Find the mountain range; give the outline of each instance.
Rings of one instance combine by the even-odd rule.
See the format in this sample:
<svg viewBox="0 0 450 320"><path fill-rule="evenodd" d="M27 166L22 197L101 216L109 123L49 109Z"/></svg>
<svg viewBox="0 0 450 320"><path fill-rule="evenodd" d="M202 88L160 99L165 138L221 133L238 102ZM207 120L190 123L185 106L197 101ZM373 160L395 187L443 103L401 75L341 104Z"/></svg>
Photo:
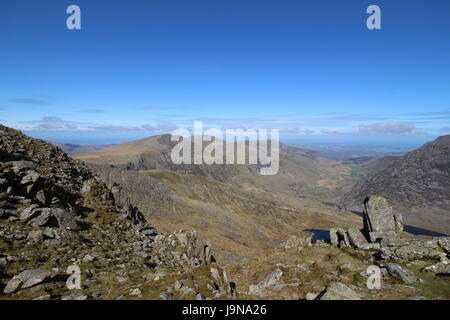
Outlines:
<svg viewBox="0 0 450 320"><path fill-rule="evenodd" d="M422 293L425 298L449 299L448 283L449 247L450 237L412 236L403 221L410 225L448 234L450 136L444 136L404 155L337 161L316 151L280 144L280 170L276 176L260 176L257 165L173 165L170 159L172 144L168 135L157 136L107 147L101 150L70 156L56 146L0 125L0 292L0 299L176 299L346 299L413 298ZM374 263L384 269L382 295L367 290L364 270ZM74 266L82 269L83 286L75 290L67 288L68 270ZM421 282L413 275L420 273Z"/></svg>

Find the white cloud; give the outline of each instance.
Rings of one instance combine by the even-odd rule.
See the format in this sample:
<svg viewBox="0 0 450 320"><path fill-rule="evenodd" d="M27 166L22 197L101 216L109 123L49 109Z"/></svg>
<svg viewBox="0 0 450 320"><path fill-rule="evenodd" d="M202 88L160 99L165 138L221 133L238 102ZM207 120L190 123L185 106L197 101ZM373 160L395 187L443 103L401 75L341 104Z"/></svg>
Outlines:
<svg viewBox="0 0 450 320"><path fill-rule="evenodd" d="M407 135L413 133L415 129L415 125L405 122L386 122L382 123L377 123L366 125L361 125L359 128L358 133L364 135Z"/></svg>

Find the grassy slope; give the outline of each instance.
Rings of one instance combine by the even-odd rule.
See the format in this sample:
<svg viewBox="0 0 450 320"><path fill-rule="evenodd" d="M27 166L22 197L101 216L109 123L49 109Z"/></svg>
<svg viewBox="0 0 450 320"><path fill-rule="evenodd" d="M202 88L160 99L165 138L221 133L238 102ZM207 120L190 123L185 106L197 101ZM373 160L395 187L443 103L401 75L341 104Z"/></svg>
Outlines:
<svg viewBox="0 0 450 320"><path fill-rule="evenodd" d="M295 154L282 151L280 155L280 170L276 176L262 176L247 165L220 166L207 169L215 176L225 177L222 182L203 176L184 174L163 170L140 171L144 174L159 182L171 191L164 194L170 201L159 201L149 182L147 190L135 190L129 186L127 191L134 201L157 228L166 232L179 228L196 228L203 237L211 242L221 261L228 262L257 255L260 250L273 247L293 234L298 234L308 228L327 229L336 225L346 226L357 221L357 217L336 212L328 205L338 203L331 193L342 183L345 176L350 174L350 168L337 162L317 157L308 157L308 154ZM100 164L124 165L143 153L150 156L148 160L151 165L151 153L167 152L169 145L158 136L125 143L88 154L75 156L79 159Z"/></svg>
<svg viewBox="0 0 450 320"><path fill-rule="evenodd" d="M203 237L211 242L218 257L223 262L229 262L244 258L253 257L260 253L262 249L272 248L293 234L302 234L304 229L310 228L325 229L335 225L354 225L358 219L349 215L341 215L331 210L326 206L316 202L299 198L291 198L290 202L297 206L287 206L285 201L281 202L278 194L269 193L261 189L249 191L227 183L221 183L211 178L178 174L170 171L151 171L141 172L158 180L171 189L174 201L169 214L152 216L153 222L161 231L172 230L176 228L196 228Z"/></svg>

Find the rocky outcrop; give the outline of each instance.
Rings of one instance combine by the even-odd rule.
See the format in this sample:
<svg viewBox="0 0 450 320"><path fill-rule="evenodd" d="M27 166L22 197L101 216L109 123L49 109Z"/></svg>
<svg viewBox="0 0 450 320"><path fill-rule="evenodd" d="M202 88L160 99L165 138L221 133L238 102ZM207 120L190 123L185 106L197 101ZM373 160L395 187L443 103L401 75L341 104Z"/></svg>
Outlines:
<svg viewBox="0 0 450 320"><path fill-rule="evenodd" d="M364 226L364 232L370 241L373 243L381 241L384 237L393 236L403 231L402 215L397 213L394 214L392 207L387 202L385 198L378 196L368 196L364 202L363 220Z"/></svg>
<svg viewBox="0 0 450 320"><path fill-rule="evenodd" d="M167 235L159 235L155 237L155 242L153 245L157 254L153 259L154 260L171 268L184 269L190 268L201 265L206 265L215 262L215 260L212 254L211 245L206 243L200 238L195 230L177 230L175 233Z"/></svg>
<svg viewBox="0 0 450 320"><path fill-rule="evenodd" d="M450 238L434 238L430 240L427 240L412 238L395 239L394 241L383 241L381 244L381 252L384 259L405 261L424 260L438 260L445 259L447 254L445 250L441 245L443 239L450 239Z"/></svg>
<svg viewBox="0 0 450 320"><path fill-rule="evenodd" d="M348 286L342 283L336 282L330 284L329 285L325 291L320 297L319 300L361 300L361 296Z"/></svg>
<svg viewBox="0 0 450 320"><path fill-rule="evenodd" d="M332 228L329 230L330 234L330 241L332 246L341 248L344 247L352 247L362 249L375 249L379 248L379 243L369 243L361 232L357 230L350 228L346 230L342 228Z"/></svg>
<svg viewBox="0 0 450 320"><path fill-rule="evenodd" d="M312 244L312 235L306 236L301 237L293 235L289 239L279 245L285 249L298 248L296 249L300 250L304 247L311 246Z"/></svg>
<svg viewBox="0 0 450 320"><path fill-rule="evenodd" d="M263 296L263 290L267 288L276 284L283 274L282 270L278 268L273 271L264 279L259 283L255 285L250 285L249 290L249 294L253 295L262 296Z"/></svg>
<svg viewBox="0 0 450 320"><path fill-rule="evenodd" d="M405 283L409 284L417 282L418 280L414 274L414 273L409 270L406 269L395 263L386 263L385 267L388 273L393 277Z"/></svg>
<svg viewBox="0 0 450 320"><path fill-rule="evenodd" d="M366 198L363 219L363 228L360 232L354 229L330 228L330 241L333 247L341 248L349 246L358 250L362 254L361 249L371 251L365 252L371 255L371 262L379 266L383 279L395 279L404 284L411 284L424 281L406 267L413 266L419 266L422 272L430 272L439 276L448 276L450 272L450 237L433 237L415 236L403 232L403 226L401 215L396 214L385 198L378 196L371 196ZM322 298L329 299L346 299L352 293L339 284L334 284L324 292ZM364 270L360 275L369 276ZM385 288L390 288L390 285L385 285Z"/></svg>
<svg viewBox="0 0 450 320"><path fill-rule="evenodd" d="M160 268L173 272L189 272L195 268L215 262L210 245L204 242L195 231L178 231L170 235L163 235L148 223L143 214L130 201L116 185L110 185L94 173L84 163L72 159L60 149L43 141L31 138L15 130L0 125L0 248L7 248L7 252L0 252L0 287L4 294L16 296L30 288L51 293L49 298L66 297L73 299L76 295L87 298L84 293L68 293L64 281L66 268L71 265L83 266L86 277L97 277L94 282L110 281L102 273L106 274L117 268L122 280L128 281L127 272L148 272ZM106 293L110 292L109 286L99 287ZM222 295L232 291L224 289ZM101 297L100 293L91 297ZM48 295L42 294L39 299Z"/></svg>
<svg viewBox="0 0 450 320"><path fill-rule="evenodd" d="M51 270L41 269L35 269L31 270L26 270L15 276L9 281L7 285L3 291L7 294L12 293L20 289L28 288L43 282L48 279L49 279L52 274Z"/></svg>
<svg viewBox="0 0 450 320"><path fill-rule="evenodd" d="M1 180L0 189L0 218L12 221L19 220L33 227L47 227L57 229L60 237L73 236L73 231L78 231L82 228L75 219L81 216L86 205L87 195L100 198L106 206L109 212L122 215L125 224L134 230L137 235L154 236L159 233L149 225L140 211L122 198L118 199L98 176L92 173L89 168L79 161L74 160L57 147L43 141L31 138L15 130L0 125L0 176Z"/></svg>

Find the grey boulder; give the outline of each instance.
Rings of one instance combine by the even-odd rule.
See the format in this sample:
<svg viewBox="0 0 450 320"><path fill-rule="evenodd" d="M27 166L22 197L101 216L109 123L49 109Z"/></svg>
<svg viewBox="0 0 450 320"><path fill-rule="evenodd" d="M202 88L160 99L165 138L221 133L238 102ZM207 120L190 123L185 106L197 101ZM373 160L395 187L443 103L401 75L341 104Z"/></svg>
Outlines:
<svg viewBox="0 0 450 320"><path fill-rule="evenodd" d="M50 278L52 274L51 270L41 269L29 269L31 270L26 270L15 276L10 280L4 290L4 294L9 294L22 289L28 288L41 283Z"/></svg>

